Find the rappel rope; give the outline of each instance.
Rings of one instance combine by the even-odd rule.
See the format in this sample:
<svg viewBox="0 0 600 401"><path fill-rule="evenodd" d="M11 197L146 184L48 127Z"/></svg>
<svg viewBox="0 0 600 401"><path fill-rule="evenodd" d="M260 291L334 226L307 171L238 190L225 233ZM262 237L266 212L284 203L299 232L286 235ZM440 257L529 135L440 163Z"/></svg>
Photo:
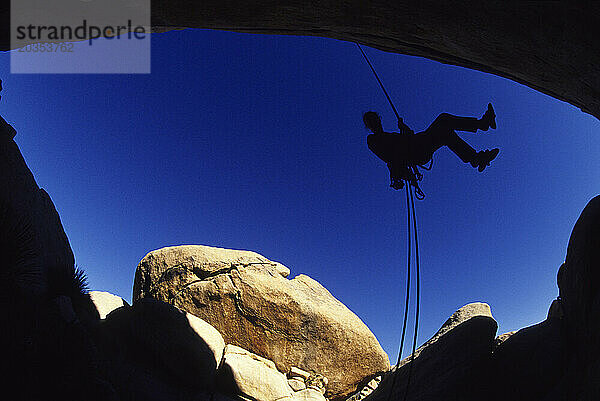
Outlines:
<svg viewBox="0 0 600 401"><path fill-rule="evenodd" d="M415 257L416 279L416 300L415 323L412 352L409 367L408 376L404 401L407 400L413 368L416 349L420 309L420 264L418 240L417 222L416 217L415 205L412 191L410 191L410 195L414 236L415 248ZM410 236L409 238L409 244L410 242Z"/></svg>
<svg viewBox="0 0 600 401"><path fill-rule="evenodd" d="M405 392L403 400L406 401L409 391L412 375L417 342L418 329L420 313L420 265L417 223L414 197L412 188L407 181L406 184L407 229L407 280L405 305L401 338L398 357L396 365L397 370L401 362L407 326L410 296L411 268L412 232L414 233L415 255L416 283L416 301L415 322L412 349L408 370L408 374ZM392 383L388 393L387 401L391 401L393 391L395 387L398 374L396 371L392 379Z"/></svg>
<svg viewBox="0 0 600 401"><path fill-rule="evenodd" d="M378 82L390 105L399 123L402 120L384 85L378 75L375 69L370 60L358 42L355 43L362 54ZM419 200L425 199L425 195L417 183L422 179L422 174L418 170L418 166L428 171L433 167L433 156L429 163L429 166L421 165L415 165L409 166L414 175L415 179L414 181L410 181L411 185L413 185L415 189L415 197Z"/></svg>
<svg viewBox="0 0 600 401"><path fill-rule="evenodd" d="M366 54L362 48L359 43L355 42L355 43L361 52L364 58L371 69L373 73L385 95L397 118L399 122L401 119L397 110L384 86L377 73Z"/></svg>
<svg viewBox="0 0 600 401"><path fill-rule="evenodd" d="M406 331L409 308L410 295L411 271L410 267L411 261L411 251L412 245L410 240L411 236L411 216L409 208L410 208L410 185L406 185L407 222L407 236L408 240L407 253L407 268L406 291L405 307L404 311L402 331L396 368L397 369L401 361L402 351L403 351ZM388 394L387 401L390 401L392 393L396 383L397 375L394 373L391 386Z"/></svg>
<svg viewBox="0 0 600 401"><path fill-rule="evenodd" d="M415 177L415 181L405 179L406 193L407 227L407 280L405 306L403 320L403 324L398 357L396 365L396 369L398 369L402 356L407 326L410 296L412 233L414 231L415 257L416 279L416 300L415 323L412 350L408 369L408 375L404 397L405 401L408 396L415 356L417 340L420 309L420 265L417 224L414 198L422 200L425 196L419 187L417 183L423 176L418 170L417 166L410 166ZM388 93L369 59L360 44L356 43L364 58L378 82L397 118L400 122L400 117ZM390 401L396 383L397 373L393 375L391 387L388 394L387 400ZM419 166L426 170L430 170L433 165L433 158L428 166ZM411 222L412 224L412 232L411 231Z"/></svg>

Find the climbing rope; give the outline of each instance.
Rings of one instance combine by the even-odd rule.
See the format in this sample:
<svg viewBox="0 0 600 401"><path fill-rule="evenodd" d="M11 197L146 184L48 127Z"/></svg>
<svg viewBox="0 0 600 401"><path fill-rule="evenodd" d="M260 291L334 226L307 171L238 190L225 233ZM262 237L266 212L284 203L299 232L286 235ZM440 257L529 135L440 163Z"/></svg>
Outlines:
<svg viewBox="0 0 600 401"><path fill-rule="evenodd" d="M409 193L410 189L410 185L406 184L406 195L407 217L407 236L408 240L407 253L407 267L406 294L405 305L401 338L396 366L396 370L401 362L402 351L403 352L408 317L410 296L411 270L410 266L411 262L411 253L412 245L410 240L411 236L411 224L410 203L410 197ZM390 401L392 393L396 383L397 374L393 374L392 384L388 396L387 401Z"/></svg>
<svg viewBox="0 0 600 401"><path fill-rule="evenodd" d="M416 281L416 301L415 322L412 349L408 370L408 374L405 392L403 400L406 400L408 396L411 380L414 368L414 359L416 350L420 312L420 263L416 214L414 197L416 197L416 189L409 184L409 182L405 182L406 186L407 233L407 276L406 295L401 338L398 357L396 365L396 371L393 376L391 386L388 394L387 401L391 400L392 394L395 387L398 374L397 372L402 358L407 327L410 297L411 267L412 239L414 234Z"/></svg>
<svg viewBox="0 0 600 401"><path fill-rule="evenodd" d="M433 166L433 158L429 161L429 166L423 165L414 165L408 166L412 177L401 177L406 187L407 233L407 277L406 296L402 330L399 353L396 365L396 372L393 376L392 384L388 394L387 401L390 401L396 382L397 374L397 370L400 364L404 346L409 308L410 294L411 270L411 257L412 241L411 222L414 235L416 280L416 299L415 322L412 349L408 370L408 377L404 397L404 401L407 399L414 367L414 360L417 342L420 311L420 264L418 238L415 204L414 197L418 200L423 200L425 195L418 185L418 181L422 180L423 176L418 170L418 166L429 172ZM371 62L359 43L355 42L378 82L400 124L401 119L394 104ZM400 180L396 177L392 177L392 186L396 189L400 189Z"/></svg>
<svg viewBox="0 0 600 401"><path fill-rule="evenodd" d="M402 179L414 187L415 191L415 197L419 200L425 200L425 194L418 185L418 181L422 181L423 175L418 171L418 166L429 172L433 166L433 156L429 163L429 166L423 165L414 165L408 166L414 177L403 177ZM370 60L359 43L355 42L356 46L357 46L378 82L392 109L399 123L402 120L382 81L376 71ZM392 187L396 188L393 184Z"/></svg>
<svg viewBox="0 0 600 401"><path fill-rule="evenodd" d="M359 49L370 68L373 73L386 97L396 116L399 122L401 119L398 112L389 95L378 75L376 71L366 54L358 42L355 42L355 43Z"/></svg>
<svg viewBox="0 0 600 401"><path fill-rule="evenodd" d="M420 310L420 265L418 241L418 236L416 216L415 205L412 190L411 192L411 201L412 217L415 245L415 257L416 279L416 302L415 323L413 340L413 344L409 368L408 376L404 401L407 400L413 368L417 342L418 329Z"/></svg>

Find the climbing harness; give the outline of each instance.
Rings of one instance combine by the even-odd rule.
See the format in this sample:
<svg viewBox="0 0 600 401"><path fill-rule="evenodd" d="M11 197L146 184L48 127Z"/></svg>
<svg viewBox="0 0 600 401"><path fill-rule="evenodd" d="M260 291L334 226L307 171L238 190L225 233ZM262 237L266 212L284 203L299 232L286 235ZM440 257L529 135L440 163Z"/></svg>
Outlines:
<svg viewBox="0 0 600 401"><path fill-rule="evenodd" d="M408 166L408 176L397 175L393 168L388 165L390 169L391 179L391 186L395 189L400 189L406 185L407 234L407 278L405 306L403 320L403 324L398 357L396 365L397 370L401 361L407 326L410 296L411 270L411 257L413 237L414 232L414 251L416 280L416 299L415 322L412 349L408 370L408 375L404 397L405 401L408 396L413 369L417 340L420 309L420 265L417 224L414 197L421 201L426 197L417 183L424 177L418 169L420 167L427 171L431 170L433 163L432 158L428 166L422 165L414 165ZM360 45L356 44L377 80L396 116L399 122L401 120L397 111L390 97L372 64ZM394 373L391 386L388 394L387 401L390 401L396 382L397 374Z"/></svg>
<svg viewBox="0 0 600 401"><path fill-rule="evenodd" d="M422 180L423 176L418 169L420 167L427 171L431 170L433 166L433 156L429 163L429 166L423 165L408 165L409 172L409 176L404 176L394 175L390 167L391 177L391 182L390 186L395 189L401 189L403 180L404 181L411 184L415 190L415 197L419 200L425 199L425 195L419 186L418 182ZM399 123L402 120L384 85L371 62L359 43L355 42L357 46L378 82L392 109Z"/></svg>

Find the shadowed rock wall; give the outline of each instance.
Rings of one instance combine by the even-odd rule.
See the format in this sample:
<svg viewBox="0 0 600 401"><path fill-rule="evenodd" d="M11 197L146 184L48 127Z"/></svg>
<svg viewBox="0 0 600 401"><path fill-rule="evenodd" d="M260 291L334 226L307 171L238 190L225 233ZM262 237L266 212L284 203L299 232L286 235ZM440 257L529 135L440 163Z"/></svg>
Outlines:
<svg viewBox="0 0 600 401"><path fill-rule="evenodd" d="M218 29L244 32L320 36L358 42L387 51L414 55L495 74L523 84L556 98L570 103L595 116L600 118L600 40L600 9L595 2L569 1L532 2L467 0L455 2L444 2L436 0L410 1L331 1L307 2L299 0L266 1L180 0L156 0L152 2L153 27L158 31L184 27ZM9 1L0 0L0 50L9 49Z"/></svg>
<svg viewBox="0 0 600 401"><path fill-rule="evenodd" d="M11 226L10 221L16 222L15 232L2 233L10 239L12 235L18 237L20 231L27 232L26 236L30 236L30 246L22 245L22 255L17 255L19 259L31 256L28 273L19 272L20 278L14 280L22 285L18 295L27 298L31 301L44 299L47 295L49 281L52 276L58 274L66 268L74 266L74 256L55 207L46 191L38 186L18 147L12 138L14 131L8 131L9 125L0 126L0 215L5 214L4 218L0 217L0 226L5 230ZM2 274L7 274L8 267L3 267ZM3 265L9 263L5 258ZM6 285L3 279L2 286Z"/></svg>

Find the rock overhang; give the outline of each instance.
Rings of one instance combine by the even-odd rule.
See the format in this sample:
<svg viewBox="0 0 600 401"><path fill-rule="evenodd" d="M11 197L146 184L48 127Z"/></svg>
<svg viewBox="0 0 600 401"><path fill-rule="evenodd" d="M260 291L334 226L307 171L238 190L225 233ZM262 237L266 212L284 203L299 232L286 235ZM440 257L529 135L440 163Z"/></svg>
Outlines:
<svg viewBox="0 0 600 401"><path fill-rule="evenodd" d="M600 10L594 3L561 1L551 2L483 2L472 0L457 2L424 1L418 2L363 2L356 0L345 2L314 2L309 4L299 0L285 0L277 2L224 2L219 0L193 1L178 0L174 1L154 0L152 4L152 29L157 32L186 28L202 28L252 33L318 36L360 43L386 51L425 57L433 60L494 74L528 86L536 90L573 105L600 119L600 43L597 39L600 25ZM8 0L0 0L0 50L10 50L10 4Z"/></svg>

